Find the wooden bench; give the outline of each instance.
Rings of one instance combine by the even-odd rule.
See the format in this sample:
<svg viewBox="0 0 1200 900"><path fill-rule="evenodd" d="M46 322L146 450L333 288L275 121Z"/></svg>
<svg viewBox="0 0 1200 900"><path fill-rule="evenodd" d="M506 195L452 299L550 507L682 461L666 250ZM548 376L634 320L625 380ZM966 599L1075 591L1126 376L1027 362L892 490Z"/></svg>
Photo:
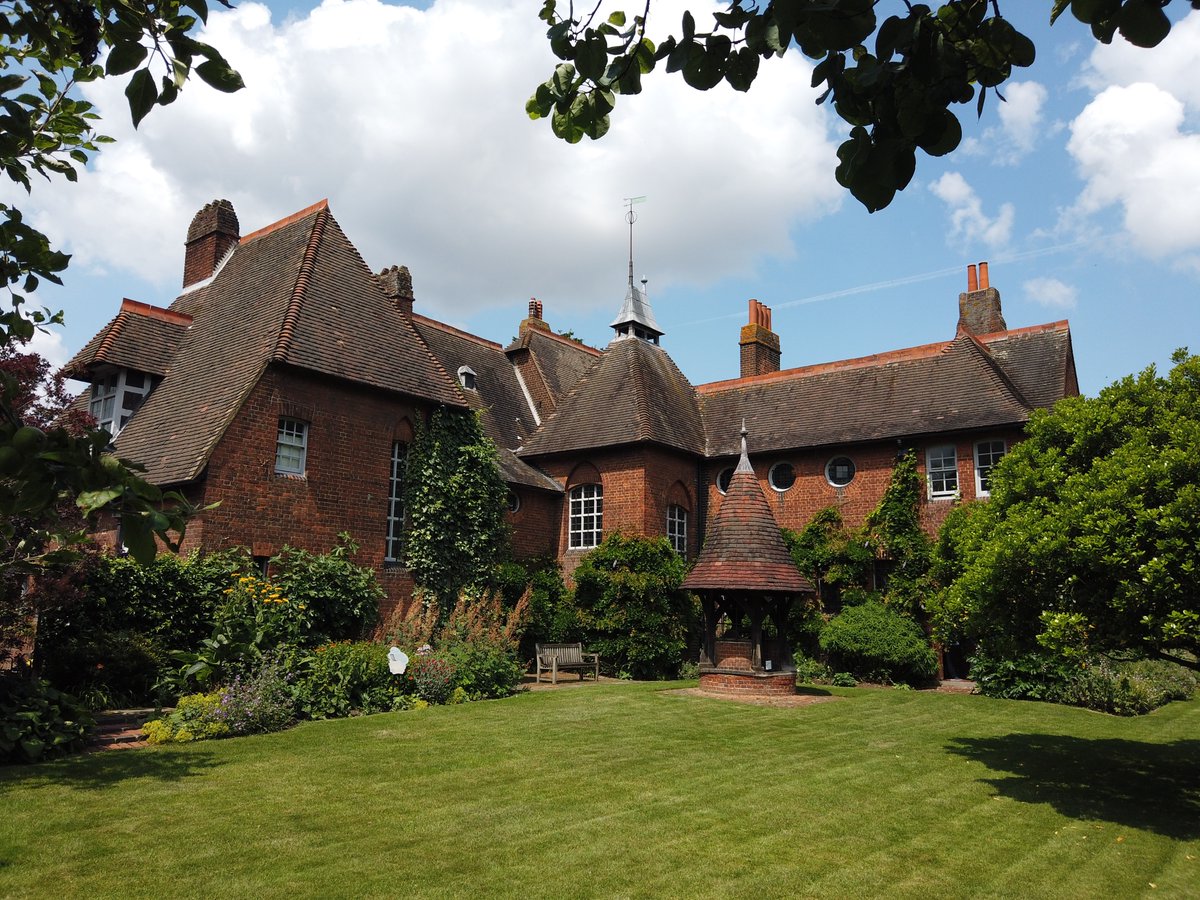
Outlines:
<svg viewBox="0 0 1200 900"><path fill-rule="evenodd" d="M583 653L582 643L564 643L546 644L538 643L536 647L536 659L537 671L536 680L540 682L543 671L550 672L553 684L557 684L557 673L564 670L578 670L580 681L584 679L585 671L591 670L594 678L598 681L599 673L599 655L595 653Z"/></svg>

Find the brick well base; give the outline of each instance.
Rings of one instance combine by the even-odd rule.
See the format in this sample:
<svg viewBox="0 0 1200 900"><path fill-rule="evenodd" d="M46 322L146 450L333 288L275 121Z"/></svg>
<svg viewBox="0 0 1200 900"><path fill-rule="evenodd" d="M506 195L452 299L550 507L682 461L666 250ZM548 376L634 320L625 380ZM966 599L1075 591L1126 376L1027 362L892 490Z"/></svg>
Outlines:
<svg viewBox="0 0 1200 900"><path fill-rule="evenodd" d="M742 696L787 696L795 693L796 677L795 673L767 673L721 670L701 671L699 687L704 691Z"/></svg>

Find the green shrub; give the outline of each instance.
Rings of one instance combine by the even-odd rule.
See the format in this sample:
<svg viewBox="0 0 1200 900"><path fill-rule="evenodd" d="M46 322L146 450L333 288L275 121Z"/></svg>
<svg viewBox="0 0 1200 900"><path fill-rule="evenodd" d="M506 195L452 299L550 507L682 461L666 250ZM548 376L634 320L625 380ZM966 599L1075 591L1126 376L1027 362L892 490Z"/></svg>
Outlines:
<svg viewBox="0 0 1200 900"><path fill-rule="evenodd" d="M70 696L54 688L45 680L13 672L0 673L0 763L26 763L82 750L93 723L81 704Z"/></svg>
<svg viewBox="0 0 1200 900"><path fill-rule="evenodd" d="M919 625L911 619L877 602L870 601L859 606L849 607L830 621L821 634L820 643L823 650L828 653L834 666L844 668L863 680L871 681L923 683L932 678L937 670L936 657Z"/></svg>
<svg viewBox="0 0 1200 900"><path fill-rule="evenodd" d="M818 660L800 654L795 659L798 683L821 684L830 683L833 674L829 666Z"/></svg>
<svg viewBox="0 0 1200 900"><path fill-rule="evenodd" d="M180 698L174 711L165 717L145 723L143 733L150 744L173 743L184 743L227 736L232 731L220 715L222 691L215 691L210 693L186 695Z"/></svg>
<svg viewBox="0 0 1200 900"><path fill-rule="evenodd" d="M498 566L495 578L497 588L501 591L506 608L512 609L523 597L528 605L526 626L519 645L519 659L528 661L534 658L537 643L576 641L581 634L579 618L556 561L552 558L519 562L508 562Z"/></svg>
<svg viewBox="0 0 1200 900"><path fill-rule="evenodd" d="M377 620L380 600L385 596L372 569L354 564L351 559L359 549L347 533L341 533L338 545L323 555L286 547L270 563L271 581L291 603L306 610L305 630L298 638L302 646L313 646L332 641L362 639Z"/></svg>
<svg viewBox="0 0 1200 900"><path fill-rule="evenodd" d="M524 675L525 666L518 655L519 642L528 614L528 594L523 594L512 607L506 609L502 594L497 591L463 591L446 623L435 638L438 656L450 664L456 672L456 682L471 700L505 697L515 693Z"/></svg>
<svg viewBox="0 0 1200 900"><path fill-rule="evenodd" d="M585 555L574 573L576 583L574 599L579 618L582 636L588 650L600 653L606 671L624 672L634 678L645 679L675 677L691 639L695 639L699 623L699 606L694 596L680 588L687 571L686 559L674 551L666 538L627 537L618 533L609 535L598 548Z"/></svg>
<svg viewBox="0 0 1200 900"><path fill-rule="evenodd" d="M1053 702L1062 702L1079 670L1079 664L1047 652L1028 652L1008 658L993 654L981 646L970 660L970 675L980 693L986 696L1004 699L1023 699Z"/></svg>
<svg viewBox="0 0 1200 900"><path fill-rule="evenodd" d="M394 709L406 688L406 680L390 672L387 658L388 648L381 644L366 642L336 642L316 648L306 661L296 687L298 708L307 717L317 719L345 717L354 713L373 713Z"/></svg>
<svg viewBox="0 0 1200 900"><path fill-rule="evenodd" d="M832 678L830 683L834 686L841 687L855 687L858 683L858 679L852 674L848 672L837 672Z"/></svg>

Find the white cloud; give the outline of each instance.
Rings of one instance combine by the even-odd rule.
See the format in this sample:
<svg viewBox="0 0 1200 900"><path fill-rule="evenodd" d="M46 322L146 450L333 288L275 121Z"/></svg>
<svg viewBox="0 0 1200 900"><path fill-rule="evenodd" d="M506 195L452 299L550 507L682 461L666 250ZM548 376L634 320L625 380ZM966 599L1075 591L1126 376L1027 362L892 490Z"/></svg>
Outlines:
<svg viewBox="0 0 1200 900"><path fill-rule="evenodd" d="M1061 123L1047 124L1044 120L1044 110L1048 96L1047 89L1037 81L1007 83L1002 89L1005 100L994 105L1000 125L988 127L979 138L969 138L963 142L962 151L971 156L985 156L998 165L1014 165L1034 150L1039 140L1048 133L1055 133L1063 128Z"/></svg>
<svg viewBox="0 0 1200 900"><path fill-rule="evenodd" d="M1196 214L1196 198L1200 196L1200 134L1184 132L1184 106L1176 97L1151 84L1139 83L1126 87L1109 87L1093 100L1073 122L1068 147L1086 184L1073 212L1085 216L1116 204L1123 209L1124 227L1137 248L1154 259L1200 247L1200 218Z"/></svg>
<svg viewBox="0 0 1200 900"><path fill-rule="evenodd" d="M948 237L950 243L958 242L965 245L975 242L981 242L991 249L997 249L1009 243L1015 216L1015 209L1011 203L1003 203L994 218L983 213L982 202L974 190L959 172L947 172L930 185L930 190L949 207L952 229Z"/></svg>
<svg viewBox="0 0 1200 900"><path fill-rule="evenodd" d="M1150 49L1139 48L1119 38L1108 45L1096 44L1083 73L1083 83L1098 94L1110 86L1127 86L1141 82L1150 83L1170 92L1179 100L1195 110L1200 110L1200 79L1196 79L1195 66L1197 54L1200 50L1200 12L1192 12L1175 24L1169 36L1157 47Z"/></svg>
<svg viewBox="0 0 1200 900"><path fill-rule="evenodd" d="M1042 306L1061 309L1074 309L1077 304L1077 289L1073 286L1069 285L1058 279L1050 277L1039 277L1028 280L1023 283L1023 289L1027 299Z"/></svg>
<svg viewBox="0 0 1200 900"><path fill-rule="evenodd" d="M65 192L42 187L22 207L86 269L137 273L162 285L167 298L181 275L183 238L190 218L208 199L232 199L245 234L326 196L337 219L374 269L401 262L412 268L419 308L450 318L535 295L555 304L585 306L619 302L625 272L622 197L648 194L637 238L639 265L661 289L674 282L704 283L751 270L766 256L790 256L789 227L833 212L842 199L832 174L836 161L826 110L813 104L808 62L795 53L764 66L750 93L692 91L677 75L655 72L640 96L620 99L611 131L602 141L570 146L553 137L548 122L528 120L523 103L554 66L535 7L524 0L439 0L423 10L368 0L328 0L304 17L276 23L265 6L247 1L231 12L213 10L204 39L219 47L246 79L247 89L230 97L191 83L174 106L155 110L134 133L118 79L87 86L117 144L104 150L93 169ZM658 21L676 24L685 0L662 0Z"/></svg>

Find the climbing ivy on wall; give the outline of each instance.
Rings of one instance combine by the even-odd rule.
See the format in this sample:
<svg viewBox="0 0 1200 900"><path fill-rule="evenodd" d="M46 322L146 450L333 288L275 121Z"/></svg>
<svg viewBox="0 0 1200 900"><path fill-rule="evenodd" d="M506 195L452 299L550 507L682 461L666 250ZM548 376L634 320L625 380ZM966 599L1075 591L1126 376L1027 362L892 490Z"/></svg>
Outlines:
<svg viewBox="0 0 1200 900"><path fill-rule="evenodd" d="M419 426L409 451L406 470L406 506L408 513L406 561L417 586L426 589L437 599L444 617L453 608L461 589L483 582L508 548L508 531L505 520L507 489L499 470L496 445L487 437L476 414L439 408L426 424Z"/></svg>

